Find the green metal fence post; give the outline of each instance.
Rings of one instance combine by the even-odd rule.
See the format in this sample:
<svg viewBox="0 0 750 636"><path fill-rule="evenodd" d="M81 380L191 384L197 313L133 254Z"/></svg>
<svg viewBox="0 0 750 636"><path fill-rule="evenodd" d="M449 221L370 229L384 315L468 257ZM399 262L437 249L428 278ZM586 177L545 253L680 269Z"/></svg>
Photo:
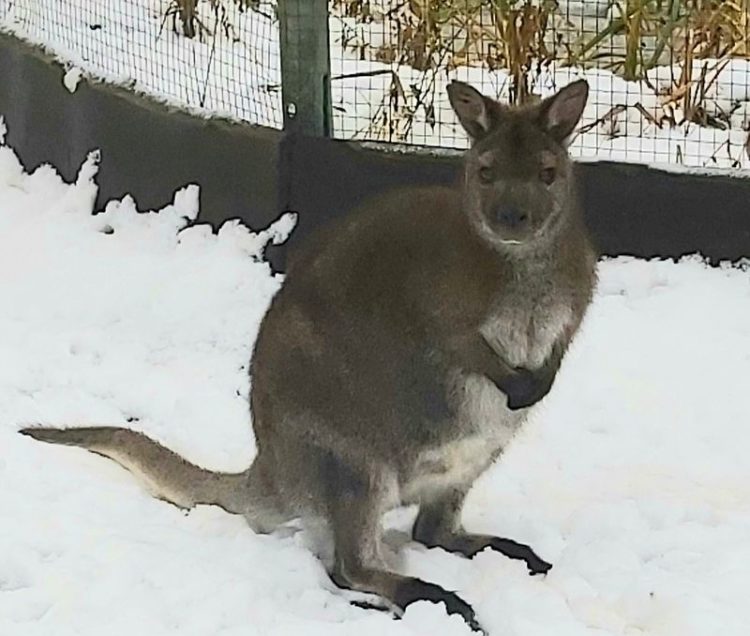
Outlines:
<svg viewBox="0 0 750 636"><path fill-rule="evenodd" d="M284 129L312 136L330 136L332 131L330 87L330 62L327 0L279 0L278 9L280 24L280 42L284 120Z"/></svg>

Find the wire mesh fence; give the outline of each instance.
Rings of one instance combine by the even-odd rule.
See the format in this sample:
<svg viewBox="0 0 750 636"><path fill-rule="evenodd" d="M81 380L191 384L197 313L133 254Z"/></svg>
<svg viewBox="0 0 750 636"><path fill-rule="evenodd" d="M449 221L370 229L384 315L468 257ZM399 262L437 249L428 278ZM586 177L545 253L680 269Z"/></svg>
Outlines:
<svg viewBox="0 0 750 636"><path fill-rule="evenodd" d="M589 103L571 149L575 156L626 161L738 168L750 166L745 149L750 112L750 11L747 0L333 0L331 7L332 62L335 128L341 136L463 148L467 141L451 114L444 87L453 78L469 81L489 95L508 102L531 102L576 79L584 76L592 87Z"/></svg>
<svg viewBox="0 0 750 636"><path fill-rule="evenodd" d="M571 148L575 157L730 168L750 168L746 147L750 116L750 0L329 0L332 129L335 137L459 148L467 143L449 107L444 87L452 79L468 80L489 95L510 102L532 102L573 80L585 76L591 87L590 101ZM0 26L52 49L58 56L94 75L133 87L181 106L277 128L283 126L279 15L275 0L0 0ZM300 7L311 0L281 0Z"/></svg>
<svg viewBox="0 0 750 636"><path fill-rule="evenodd" d="M100 78L124 85L181 107L274 127L282 126L278 32L274 4L263 2L244 3L231 1L161 0L0 0L0 26L46 47L64 61Z"/></svg>

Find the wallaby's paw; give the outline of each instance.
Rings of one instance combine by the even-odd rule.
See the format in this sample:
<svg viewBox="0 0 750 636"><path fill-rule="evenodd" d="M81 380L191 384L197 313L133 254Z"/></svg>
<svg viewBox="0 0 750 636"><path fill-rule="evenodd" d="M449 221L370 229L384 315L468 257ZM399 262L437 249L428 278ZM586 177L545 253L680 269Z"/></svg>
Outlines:
<svg viewBox="0 0 750 636"><path fill-rule="evenodd" d="M530 407L543 399L549 392L551 388L551 384L548 379L537 372L522 368L518 368L502 388L507 396L507 405L510 410L517 410Z"/></svg>
<svg viewBox="0 0 750 636"><path fill-rule="evenodd" d="M487 634L477 620L474 610L470 605L453 592L448 591L437 585L414 578L410 578L403 581L397 588L394 601L400 608L405 609L410 603L425 600L437 603L444 603L448 614L459 614L473 631L483 634Z"/></svg>

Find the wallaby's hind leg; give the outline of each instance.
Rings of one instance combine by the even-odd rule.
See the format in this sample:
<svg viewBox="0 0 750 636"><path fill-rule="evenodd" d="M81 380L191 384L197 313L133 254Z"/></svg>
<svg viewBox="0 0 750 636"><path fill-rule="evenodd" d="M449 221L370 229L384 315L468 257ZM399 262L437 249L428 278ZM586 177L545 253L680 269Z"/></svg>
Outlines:
<svg viewBox="0 0 750 636"><path fill-rule="evenodd" d="M246 520L251 529L258 533L269 533L295 516L293 512L284 507L274 485L273 458L263 453L259 453L248 470L248 478L246 482L248 504L244 514Z"/></svg>
<svg viewBox="0 0 750 636"><path fill-rule="evenodd" d="M410 604L420 600L445 603L448 614L459 614L473 630L483 631L477 622L473 608L457 595L435 584L387 571L381 554L380 519L384 494L365 476L360 477L347 468L339 471L336 460L331 459L328 466L332 469L327 476L338 482L337 495L329 498L328 512L334 541L334 566L330 577L340 587L376 594L402 611Z"/></svg>
<svg viewBox="0 0 750 636"><path fill-rule="evenodd" d="M487 548L495 550L512 559L524 560L531 575L544 574L553 566L542 559L527 545L509 539L488 535L467 533L461 526L460 521L461 510L466 493L459 491L451 491L421 506L413 530L413 539L429 547L441 547L448 551L460 553L467 557L471 557Z"/></svg>

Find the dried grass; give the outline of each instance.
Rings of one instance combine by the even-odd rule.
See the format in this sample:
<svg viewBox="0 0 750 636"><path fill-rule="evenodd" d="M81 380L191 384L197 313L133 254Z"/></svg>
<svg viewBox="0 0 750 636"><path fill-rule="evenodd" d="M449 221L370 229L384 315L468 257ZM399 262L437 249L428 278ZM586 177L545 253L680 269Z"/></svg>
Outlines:
<svg viewBox="0 0 750 636"><path fill-rule="evenodd" d="M213 30L207 22L207 17L201 16L198 6L200 0L171 0L165 15L165 20L171 19L173 31L178 32L180 28L183 35L190 38L212 35L220 31L227 37L236 39L233 26L230 21L228 6L233 3L242 11L248 8L257 9L259 4L259 0L207 0L203 3L210 11L214 26Z"/></svg>
<svg viewBox="0 0 750 636"><path fill-rule="evenodd" d="M638 110L648 122L660 126L693 122L704 126L725 127L725 121L709 114L706 107L709 90L728 60L734 57L750 58L750 0L611 0L611 19L596 35L581 36L566 19L556 0L333 0L333 14L345 16L364 24L379 22L391 25L395 37L377 48L371 58L397 66L406 65L422 72L423 81L404 89L394 72L390 91L380 108L375 123L384 139L405 139L416 113L422 108L430 122L431 96L437 71L469 65L481 65L491 69L506 69L510 77L510 101L521 103L538 99L533 90L534 76L553 61L568 65L605 66L628 80L648 81L648 71L665 62L676 68L669 88L659 93L666 115L658 119L641 106ZM367 57L366 44L359 43L361 58ZM613 39L625 43L614 54Z"/></svg>
<svg viewBox="0 0 750 636"><path fill-rule="evenodd" d="M689 123L726 128L726 119L710 114L706 99L720 71L732 57L750 58L750 0L611 0L611 19L596 35L582 35L569 23L556 0L331 0L331 14L352 19L363 27L376 22L394 37L373 49L369 43L344 41L344 46L356 50L360 59L373 59L391 64L393 69L406 65L421 72L420 79L405 87L397 72L390 70L390 85L368 129L368 136L399 141L408 139L418 113L429 123L435 123L434 100L438 74L464 65L508 70L510 102L521 103L537 100L533 81L551 63L607 67L628 80L642 80L648 84L648 72L657 65L668 63L674 69L669 87L656 90L665 113L657 117L642 106L636 108L648 123L659 126ZM172 0L164 20L172 20L172 28L189 38L223 35L237 39L230 17L233 7L258 10L259 0ZM623 43L615 53L614 40Z"/></svg>

